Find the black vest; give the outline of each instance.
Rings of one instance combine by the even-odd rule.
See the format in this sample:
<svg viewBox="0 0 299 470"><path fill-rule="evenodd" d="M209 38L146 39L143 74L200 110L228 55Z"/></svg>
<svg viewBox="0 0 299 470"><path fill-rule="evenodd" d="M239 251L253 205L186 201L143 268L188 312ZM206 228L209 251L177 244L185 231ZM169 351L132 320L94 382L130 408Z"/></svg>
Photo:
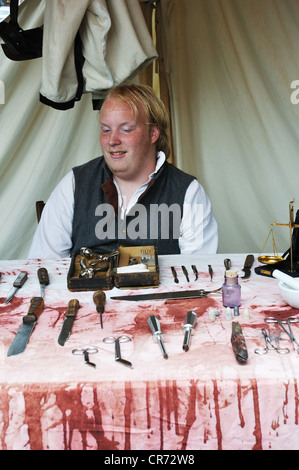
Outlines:
<svg viewBox="0 0 299 470"><path fill-rule="evenodd" d="M118 197L116 188L113 182L113 175L106 165L103 157L99 157L81 165L73 168L75 180L73 231L72 239L73 243L72 252L78 252L82 246L88 247L96 251L110 251L121 245L126 246L155 245L159 254L180 254L178 240L180 233L180 225L183 214L183 206L186 190L190 184L195 178L176 168L167 162L164 163L136 204L122 222L118 217Z"/></svg>

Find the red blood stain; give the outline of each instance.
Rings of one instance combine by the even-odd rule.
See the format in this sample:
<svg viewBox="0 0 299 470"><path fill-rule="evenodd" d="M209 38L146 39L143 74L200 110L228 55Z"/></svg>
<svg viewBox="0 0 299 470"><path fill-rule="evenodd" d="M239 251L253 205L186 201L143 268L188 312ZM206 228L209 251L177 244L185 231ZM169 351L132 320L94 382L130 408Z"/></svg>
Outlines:
<svg viewBox="0 0 299 470"><path fill-rule="evenodd" d="M255 420L255 428L253 433L255 437L256 441L255 445L253 446L252 450L262 450L262 438L261 423L260 418L259 401L258 388L256 378L251 381L252 386L253 398L253 405Z"/></svg>
<svg viewBox="0 0 299 470"><path fill-rule="evenodd" d="M219 395L219 391L217 385L217 381L213 379L213 390L214 398L215 410L216 424L217 442L218 446L217 448L218 450L222 450L222 436L221 425L220 414L219 401L218 399Z"/></svg>
<svg viewBox="0 0 299 470"><path fill-rule="evenodd" d="M240 426L243 428L245 426L245 422L241 407L242 391L241 383L239 379L237 381L237 392L238 404L238 408L240 420Z"/></svg>
<svg viewBox="0 0 299 470"><path fill-rule="evenodd" d="M299 310L290 307L282 310L281 309L277 310L271 309L264 310L264 312L265 318L270 316L275 317L282 321L286 320L288 317L292 316L296 316L299 314Z"/></svg>

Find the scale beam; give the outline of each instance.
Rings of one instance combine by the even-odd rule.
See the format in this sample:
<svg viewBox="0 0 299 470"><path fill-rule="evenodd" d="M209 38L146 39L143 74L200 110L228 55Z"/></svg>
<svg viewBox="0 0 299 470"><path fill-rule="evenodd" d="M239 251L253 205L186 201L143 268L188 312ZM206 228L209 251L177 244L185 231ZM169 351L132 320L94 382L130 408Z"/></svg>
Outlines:
<svg viewBox="0 0 299 470"><path fill-rule="evenodd" d="M293 228L299 228L299 225L294 223L294 204L295 200L292 200L289 204L289 223L287 224L285 224L273 222L273 225L289 227L290 235L290 250L291 268L291 272L293 272L293 255L292 236L292 232Z"/></svg>

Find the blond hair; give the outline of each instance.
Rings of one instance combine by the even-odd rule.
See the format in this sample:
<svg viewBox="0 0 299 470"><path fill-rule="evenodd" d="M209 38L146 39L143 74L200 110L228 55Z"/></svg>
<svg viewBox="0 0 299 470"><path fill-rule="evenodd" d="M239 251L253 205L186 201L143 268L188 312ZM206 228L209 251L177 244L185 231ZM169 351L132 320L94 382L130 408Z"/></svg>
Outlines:
<svg viewBox="0 0 299 470"><path fill-rule="evenodd" d="M163 102L156 95L151 87L145 85L125 84L121 84L111 89L106 95L105 100L110 98L117 99L131 105L136 117L138 114L138 107L142 107L144 110L147 117L148 123L151 126L157 126L160 132L159 137L156 142L156 147L157 151L163 151L168 159L170 154L169 141L167 133L167 130L169 126L169 117Z"/></svg>

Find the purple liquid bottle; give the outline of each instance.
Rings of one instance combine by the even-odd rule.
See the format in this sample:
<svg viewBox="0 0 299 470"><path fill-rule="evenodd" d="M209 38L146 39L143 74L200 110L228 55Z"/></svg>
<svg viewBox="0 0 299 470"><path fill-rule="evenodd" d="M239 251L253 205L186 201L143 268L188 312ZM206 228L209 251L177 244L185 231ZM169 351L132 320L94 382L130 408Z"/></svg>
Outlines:
<svg viewBox="0 0 299 470"><path fill-rule="evenodd" d="M231 270L227 270L225 274L225 281L222 287L222 298L224 307L233 307L240 306L241 302L241 287L238 282L238 277L237 272Z"/></svg>

